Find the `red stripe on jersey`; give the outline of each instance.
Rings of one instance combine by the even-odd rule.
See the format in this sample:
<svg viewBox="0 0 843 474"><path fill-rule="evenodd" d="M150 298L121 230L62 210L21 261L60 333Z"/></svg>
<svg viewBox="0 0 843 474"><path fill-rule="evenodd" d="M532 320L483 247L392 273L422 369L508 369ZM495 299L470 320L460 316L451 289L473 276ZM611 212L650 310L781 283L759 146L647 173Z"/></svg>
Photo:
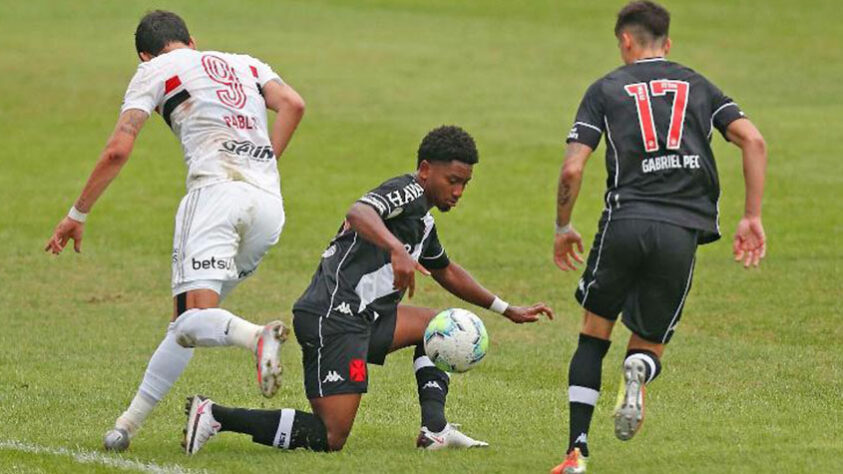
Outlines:
<svg viewBox="0 0 843 474"><path fill-rule="evenodd" d="M181 81L177 75L171 77L165 81L165 95L171 92L178 87L181 86Z"/></svg>
<svg viewBox="0 0 843 474"><path fill-rule="evenodd" d="M251 70L252 74L255 78L258 78L258 72L255 66L249 66Z"/></svg>

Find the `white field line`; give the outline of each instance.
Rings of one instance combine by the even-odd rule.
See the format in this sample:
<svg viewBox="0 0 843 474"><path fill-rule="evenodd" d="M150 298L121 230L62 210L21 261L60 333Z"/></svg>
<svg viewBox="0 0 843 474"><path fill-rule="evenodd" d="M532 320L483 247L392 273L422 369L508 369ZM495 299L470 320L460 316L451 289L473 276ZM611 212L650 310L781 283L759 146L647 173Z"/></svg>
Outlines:
<svg viewBox="0 0 843 474"><path fill-rule="evenodd" d="M162 466L149 462L148 463L105 454L80 448L73 450L61 447L52 447L12 440L0 440L0 451L5 450L17 451L35 454L43 454L72 457L74 461L83 464L98 464L113 468L158 474L192 474L207 472L187 469L176 465Z"/></svg>

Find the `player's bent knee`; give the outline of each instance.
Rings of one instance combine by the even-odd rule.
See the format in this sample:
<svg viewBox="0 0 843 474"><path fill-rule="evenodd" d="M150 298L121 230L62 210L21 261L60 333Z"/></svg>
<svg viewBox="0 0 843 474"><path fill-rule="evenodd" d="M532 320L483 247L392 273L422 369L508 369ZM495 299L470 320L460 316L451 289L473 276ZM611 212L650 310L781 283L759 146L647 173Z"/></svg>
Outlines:
<svg viewBox="0 0 843 474"><path fill-rule="evenodd" d="M338 432L334 432L328 431L327 436L327 445L328 451L341 451L346 443L349 433L348 431Z"/></svg>

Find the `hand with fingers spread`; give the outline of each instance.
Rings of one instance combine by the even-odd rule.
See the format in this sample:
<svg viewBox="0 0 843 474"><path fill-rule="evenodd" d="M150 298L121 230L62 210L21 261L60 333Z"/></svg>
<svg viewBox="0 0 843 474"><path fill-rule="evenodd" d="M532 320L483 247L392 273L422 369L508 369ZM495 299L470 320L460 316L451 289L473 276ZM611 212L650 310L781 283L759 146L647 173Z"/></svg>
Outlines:
<svg viewBox="0 0 843 474"><path fill-rule="evenodd" d="M760 217L743 217L739 223L735 235L733 245L733 253L736 262L743 262L744 268L757 267L766 254L766 238L761 219Z"/></svg>
<svg viewBox="0 0 843 474"><path fill-rule="evenodd" d="M576 230L571 227L564 233L557 233L555 237L554 248L554 260L557 266L563 271L576 270L576 265L573 261L580 263L584 263L581 255L584 251L581 235Z"/></svg>
<svg viewBox="0 0 843 474"><path fill-rule="evenodd" d="M544 314L547 318L552 320L555 315L552 309L544 303L538 303L528 307L509 306L503 315L517 324L537 322L540 314Z"/></svg>
<svg viewBox="0 0 843 474"><path fill-rule="evenodd" d="M81 253L81 246L84 229L84 223L73 219L66 215L56 227L52 236L48 241L44 250L56 255L60 254L70 239L74 240L74 249L77 253Z"/></svg>
<svg viewBox="0 0 843 474"><path fill-rule="evenodd" d="M418 271L427 276L431 275L429 271L412 257L402 245L401 248L391 251L391 261L394 275L393 288L400 291L408 288L408 297L412 298L414 294L415 280L415 272Z"/></svg>

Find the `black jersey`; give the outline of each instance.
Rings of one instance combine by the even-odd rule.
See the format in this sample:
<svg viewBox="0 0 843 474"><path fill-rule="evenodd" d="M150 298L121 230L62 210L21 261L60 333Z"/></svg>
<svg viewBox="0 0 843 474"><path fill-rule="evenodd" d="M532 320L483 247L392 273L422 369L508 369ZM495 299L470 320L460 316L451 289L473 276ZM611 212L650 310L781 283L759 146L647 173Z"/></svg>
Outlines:
<svg viewBox="0 0 843 474"><path fill-rule="evenodd" d="M606 160L607 182L605 219L613 220L635 218L661 221L700 230L700 243L712 242L720 237L718 207L720 191L716 166L710 143L714 127L725 137L726 127L733 121L744 116L739 107L703 76L684 66L661 58L651 58L617 68L591 85L583 98L567 141L575 141L596 148L603 133L607 138Z"/></svg>
<svg viewBox="0 0 843 474"><path fill-rule="evenodd" d="M324 253L310 285L294 305L293 310L326 315L330 312L361 317L370 323L380 316L394 313L404 293L393 289L394 274L392 269L390 253L367 241L344 222ZM427 268L434 269L444 268L449 264L449 260L438 238L436 228L421 186L413 175L408 174L388 180L362 197L357 201L373 207L383 220L388 230L400 240L410 254Z"/></svg>

